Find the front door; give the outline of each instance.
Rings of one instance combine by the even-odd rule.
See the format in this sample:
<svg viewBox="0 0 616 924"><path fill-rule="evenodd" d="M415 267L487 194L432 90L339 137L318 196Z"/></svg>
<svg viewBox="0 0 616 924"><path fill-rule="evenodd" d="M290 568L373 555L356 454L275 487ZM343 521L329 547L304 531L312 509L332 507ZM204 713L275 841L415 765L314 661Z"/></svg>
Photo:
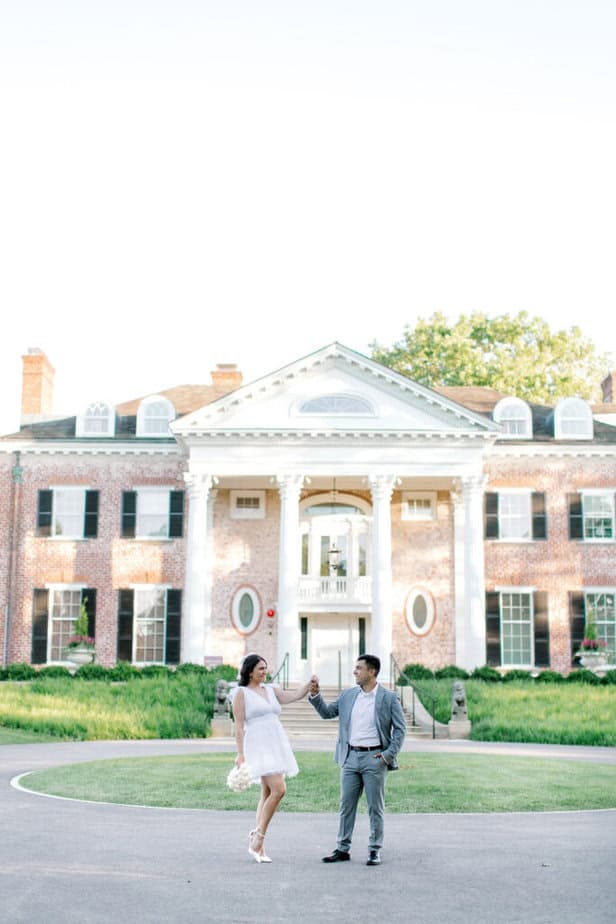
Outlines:
<svg viewBox="0 0 616 924"><path fill-rule="evenodd" d="M311 673L316 673L322 686L348 687L354 683L352 671L359 653L360 645L365 637L365 619L354 614L329 613L325 614L311 614L309 618L309 661L311 665Z"/></svg>

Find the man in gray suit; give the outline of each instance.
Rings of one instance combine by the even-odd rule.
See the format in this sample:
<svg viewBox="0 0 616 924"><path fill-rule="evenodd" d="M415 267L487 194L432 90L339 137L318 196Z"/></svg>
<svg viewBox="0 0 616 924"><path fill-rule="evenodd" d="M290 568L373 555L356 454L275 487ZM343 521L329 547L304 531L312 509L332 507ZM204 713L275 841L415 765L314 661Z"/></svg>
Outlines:
<svg viewBox="0 0 616 924"><path fill-rule="evenodd" d="M335 760L341 768L341 793L337 847L331 855L322 858L324 862L330 863L350 860L350 849L358 802L362 792L366 792L370 822L369 855L367 865L374 866L381 864L380 851L383 843L385 777L388 771L398 769L397 756L403 742L406 728L403 712L396 695L379 684L377 678L380 668L380 659L373 655L362 655L357 661L353 672L357 686L342 692L336 701L328 705L321 696L318 677L312 676L308 699L323 719L339 717L339 731L335 754Z"/></svg>

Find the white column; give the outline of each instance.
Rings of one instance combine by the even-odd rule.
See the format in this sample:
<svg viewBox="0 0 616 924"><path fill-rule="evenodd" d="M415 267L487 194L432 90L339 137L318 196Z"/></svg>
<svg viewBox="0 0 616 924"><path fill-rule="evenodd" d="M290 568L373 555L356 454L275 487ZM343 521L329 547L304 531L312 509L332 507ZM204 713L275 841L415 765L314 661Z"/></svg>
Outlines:
<svg viewBox="0 0 616 924"><path fill-rule="evenodd" d="M389 658L392 651L392 566L391 553L392 545L391 530L391 499L396 477L389 475L370 475L368 479L372 495L373 507L372 552L372 611L370 645L369 653L376 654L382 661L383 678L389 670Z"/></svg>
<svg viewBox="0 0 616 924"><path fill-rule="evenodd" d="M292 680L299 676L300 660L300 638L298 620L298 591L300 568L300 558L299 499L304 477L300 475L280 475L275 478L281 499L280 522L279 572L277 611L277 659L276 670L280 666L285 654L289 652L289 676Z"/></svg>
<svg viewBox="0 0 616 924"><path fill-rule="evenodd" d="M210 475L202 475L187 473L185 477L188 493L188 521L186 563L185 596L182 635L182 660L202 665L208 643L211 626L211 551L208 540L208 502L212 493L212 487L216 480Z"/></svg>
<svg viewBox="0 0 616 924"><path fill-rule="evenodd" d="M461 484L458 480L455 487L450 493L453 510L454 563L454 603L455 625L455 664L460 667L466 667L466 627L465 608L466 604L465 593L465 513L464 500L461 488Z"/></svg>
<svg viewBox="0 0 616 924"><path fill-rule="evenodd" d="M465 663L460 665L468 669L485 664L486 655L485 604L485 579L483 529L483 495L486 478L482 475L462 479L462 487L464 502L464 564L465 636L464 651Z"/></svg>

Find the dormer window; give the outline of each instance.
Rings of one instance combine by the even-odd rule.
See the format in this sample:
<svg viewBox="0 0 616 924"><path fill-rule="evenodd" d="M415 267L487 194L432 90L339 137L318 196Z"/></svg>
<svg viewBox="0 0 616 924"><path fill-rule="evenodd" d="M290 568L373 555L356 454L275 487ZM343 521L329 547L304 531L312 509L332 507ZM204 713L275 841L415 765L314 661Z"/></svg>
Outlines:
<svg viewBox="0 0 616 924"><path fill-rule="evenodd" d="M503 427L503 437L516 438L532 437L532 419L530 409L526 403L517 397L507 397L498 402L493 411L493 419Z"/></svg>
<svg viewBox="0 0 616 924"><path fill-rule="evenodd" d="M557 405L554 412L554 438L559 439L593 439L593 423L591 407L581 398L567 398L560 401Z"/></svg>
<svg viewBox="0 0 616 924"><path fill-rule="evenodd" d="M76 426L76 437L113 437L115 432L115 412L113 406L105 402L93 402L88 406L83 414L77 417Z"/></svg>
<svg viewBox="0 0 616 924"><path fill-rule="evenodd" d="M327 394L305 401L299 408L300 414L349 416L366 415L374 416L374 409L369 401L361 397L347 394Z"/></svg>
<svg viewBox="0 0 616 924"><path fill-rule="evenodd" d="M140 404L137 415L137 436L170 436L169 423L176 418L175 409L169 400L159 395L146 397Z"/></svg>

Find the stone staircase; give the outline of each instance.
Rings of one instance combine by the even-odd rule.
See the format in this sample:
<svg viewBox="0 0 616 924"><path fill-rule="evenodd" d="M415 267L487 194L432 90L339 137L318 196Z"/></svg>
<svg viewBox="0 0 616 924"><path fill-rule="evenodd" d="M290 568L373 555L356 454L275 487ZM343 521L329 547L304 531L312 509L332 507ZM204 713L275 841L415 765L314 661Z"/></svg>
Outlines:
<svg viewBox="0 0 616 924"><path fill-rule="evenodd" d="M299 701L282 706L281 721L290 738L300 738L331 742L333 748L338 734L338 719L323 720L306 698ZM403 704L407 727L407 737L421 738L432 737L432 731L431 718L424 713L420 718L416 707L416 723L413 727L410 711L404 703ZM338 687L322 687L321 692L325 701L329 703L336 699L339 694ZM443 737L442 727L438 727L437 722L436 737ZM290 684L292 690L296 685Z"/></svg>

